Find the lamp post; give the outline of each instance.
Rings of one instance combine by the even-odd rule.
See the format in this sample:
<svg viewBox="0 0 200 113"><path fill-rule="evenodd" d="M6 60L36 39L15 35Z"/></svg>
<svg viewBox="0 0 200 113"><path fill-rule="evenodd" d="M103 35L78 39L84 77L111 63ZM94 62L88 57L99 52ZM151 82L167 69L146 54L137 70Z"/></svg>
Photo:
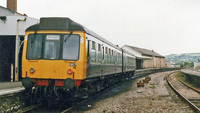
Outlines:
<svg viewBox="0 0 200 113"><path fill-rule="evenodd" d="M19 61L18 63L19 57L19 35L18 37L19 33L19 21L26 21L26 17L25 19L18 19L17 22L17 29L16 33L17 31L16 36L16 41L15 54L15 81L18 81L19 75L18 76L19 72L19 67L18 69L19 65Z"/></svg>

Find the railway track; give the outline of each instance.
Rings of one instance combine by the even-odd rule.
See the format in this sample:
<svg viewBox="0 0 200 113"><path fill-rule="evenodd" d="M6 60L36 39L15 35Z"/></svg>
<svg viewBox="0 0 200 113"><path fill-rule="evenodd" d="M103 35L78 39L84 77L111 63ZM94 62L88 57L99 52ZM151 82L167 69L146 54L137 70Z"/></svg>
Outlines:
<svg viewBox="0 0 200 113"><path fill-rule="evenodd" d="M166 80L169 85L174 92L180 97L186 101L196 112L200 112L200 92L194 88L191 87L185 83L177 79L174 74L176 73L172 73L168 75L167 74Z"/></svg>
<svg viewBox="0 0 200 113"><path fill-rule="evenodd" d="M142 75L135 76L124 81L119 83L120 84L116 84L103 90L92 96L87 99L86 99L81 102L76 104L77 105L71 106L71 107L66 109L61 112L62 113L70 113L71 112L78 107L92 99L94 99L96 97L100 96L105 92L112 89L113 88L119 85L124 83L125 82L129 81L130 80L136 79L137 78L146 76L148 74L140 74ZM88 107L90 107L89 105Z"/></svg>
<svg viewBox="0 0 200 113"><path fill-rule="evenodd" d="M141 74L134 76L134 77L127 80L127 79L124 81L109 87L93 95L86 99L80 101L69 107L66 107L66 108L59 111L57 111L55 112L68 113L73 112L75 110L79 107L85 104L91 100L95 99L95 98L100 96L107 91L112 89L113 88L118 86L124 83L125 82L138 78L140 78L148 75L150 73L145 73L147 74ZM35 111L39 111L41 110L37 110ZM30 112L32 112L31 109ZM33 111L34 113L34 108ZM88 107L90 107L89 105ZM37 109L36 107L35 109Z"/></svg>
<svg viewBox="0 0 200 113"><path fill-rule="evenodd" d="M8 102L6 101L11 99L6 99L8 98L12 98L13 101L12 102L10 101L11 102L8 104L13 104L13 105L11 106L13 107L7 106L6 110L12 112L12 108L17 108L13 111L27 112L34 112L36 110L41 111L45 111L49 109L47 109L41 106L44 106L42 105L34 105L26 106L26 104L24 104L24 100L25 100L27 99L23 98L24 96L23 92L18 92L17 95L13 93L12 93L8 95L6 95L0 96L1 100L1 103L3 107L3 102ZM65 112L69 112L75 110L77 107L82 105L88 101L88 100L93 99L97 97L99 96L97 95L101 96L101 94L113 88L113 87L120 86L118 85L122 84L127 81L126 79L125 81L114 85L105 89L100 93L100 92L83 101L79 102L76 104L72 106L63 108L66 110L63 110L62 108L62 112L64 113ZM133 79L143 77L151 73L145 73L143 74L135 74L137 75L132 78L128 80L133 80ZM14 105L13 102L14 101L17 103L14 103ZM20 100L21 101L16 101L16 100ZM60 110L59 112L61 112L61 109ZM88 107L90 107L89 105Z"/></svg>
<svg viewBox="0 0 200 113"><path fill-rule="evenodd" d="M37 105L32 105L22 109L21 112L24 113L31 111L35 109L36 109L42 105L40 104L35 104Z"/></svg>

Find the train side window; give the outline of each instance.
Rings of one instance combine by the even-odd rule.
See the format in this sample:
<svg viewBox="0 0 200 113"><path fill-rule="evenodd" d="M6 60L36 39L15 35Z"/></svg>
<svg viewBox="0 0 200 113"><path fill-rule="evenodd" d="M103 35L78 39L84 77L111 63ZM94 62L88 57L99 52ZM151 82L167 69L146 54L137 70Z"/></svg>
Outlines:
<svg viewBox="0 0 200 113"><path fill-rule="evenodd" d="M92 42L92 47L91 54L91 58L92 62L96 62L96 44L93 40Z"/></svg>
<svg viewBox="0 0 200 113"><path fill-rule="evenodd" d="M96 44L93 40L92 42L92 49L95 50L96 50L95 44L96 46Z"/></svg>
<svg viewBox="0 0 200 113"><path fill-rule="evenodd" d="M104 60L104 47L102 45L102 56L103 58L102 59Z"/></svg>
<svg viewBox="0 0 200 113"><path fill-rule="evenodd" d="M101 51L101 46L102 45L98 44L98 51Z"/></svg>
<svg viewBox="0 0 200 113"><path fill-rule="evenodd" d="M98 44L98 53L97 51L98 57L98 62L101 62L101 55L102 57L101 52L101 46L102 45Z"/></svg>
<svg viewBox="0 0 200 113"><path fill-rule="evenodd" d="M116 51L114 51L113 56L113 63L116 64Z"/></svg>
<svg viewBox="0 0 200 113"><path fill-rule="evenodd" d="M119 53L119 64L123 63L122 62L122 55L123 54Z"/></svg>
<svg viewBox="0 0 200 113"><path fill-rule="evenodd" d="M111 58L111 51L112 50L108 49L108 53L109 51L108 56L108 62L109 64L111 60L110 56Z"/></svg>
<svg viewBox="0 0 200 113"><path fill-rule="evenodd" d="M111 63L114 63L114 59L112 58L114 58L113 51L112 49L111 51Z"/></svg>
<svg viewBox="0 0 200 113"><path fill-rule="evenodd" d="M119 56L118 51L116 54L116 64L118 64Z"/></svg>
<svg viewBox="0 0 200 113"><path fill-rule="evenodd" d="M105 47L105 58L104 56L105 60L106 64L108 61L107 57L108 55L108 49L109 48Z"/></svg>

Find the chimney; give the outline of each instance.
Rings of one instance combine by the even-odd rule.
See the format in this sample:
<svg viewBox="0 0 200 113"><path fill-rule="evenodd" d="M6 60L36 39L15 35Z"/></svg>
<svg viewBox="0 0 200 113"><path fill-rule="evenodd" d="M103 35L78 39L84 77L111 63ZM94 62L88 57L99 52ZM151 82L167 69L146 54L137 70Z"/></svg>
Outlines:
<svg viewBox="0 0 200 113"><path fill-rule="evenodd" d="M12 9L16 14L17 12L17 0L7 0L7 8Z"/></svg>

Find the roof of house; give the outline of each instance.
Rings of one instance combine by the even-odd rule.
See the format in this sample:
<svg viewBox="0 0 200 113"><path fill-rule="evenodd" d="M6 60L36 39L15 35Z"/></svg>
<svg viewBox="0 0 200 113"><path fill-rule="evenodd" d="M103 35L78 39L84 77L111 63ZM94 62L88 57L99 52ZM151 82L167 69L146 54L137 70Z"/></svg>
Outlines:
<svg viewBox="0 0 200 113"><path fill-rule="evenodd" d="M0 6L0 16L20 16L18 15L24 16L28 16L26 14L22 14L17 12L14 12L12 9L6 8L2 6Z"/></svg>
<svg viewBox="0 0 200 113"><path fill-rule="evenodd" d="M152 56L165 58L165 57L155 52L154 50L150 50L136 47L127 45L129 47L139 52L143 55Z"/></svg>
<svg viewBox="0 0 200 113"><path fill-rule="evenodd" d="M15 15L15 11L14 13L11 9L6 8L2 6L0 6L0 16L11 16Z"/></svg>

